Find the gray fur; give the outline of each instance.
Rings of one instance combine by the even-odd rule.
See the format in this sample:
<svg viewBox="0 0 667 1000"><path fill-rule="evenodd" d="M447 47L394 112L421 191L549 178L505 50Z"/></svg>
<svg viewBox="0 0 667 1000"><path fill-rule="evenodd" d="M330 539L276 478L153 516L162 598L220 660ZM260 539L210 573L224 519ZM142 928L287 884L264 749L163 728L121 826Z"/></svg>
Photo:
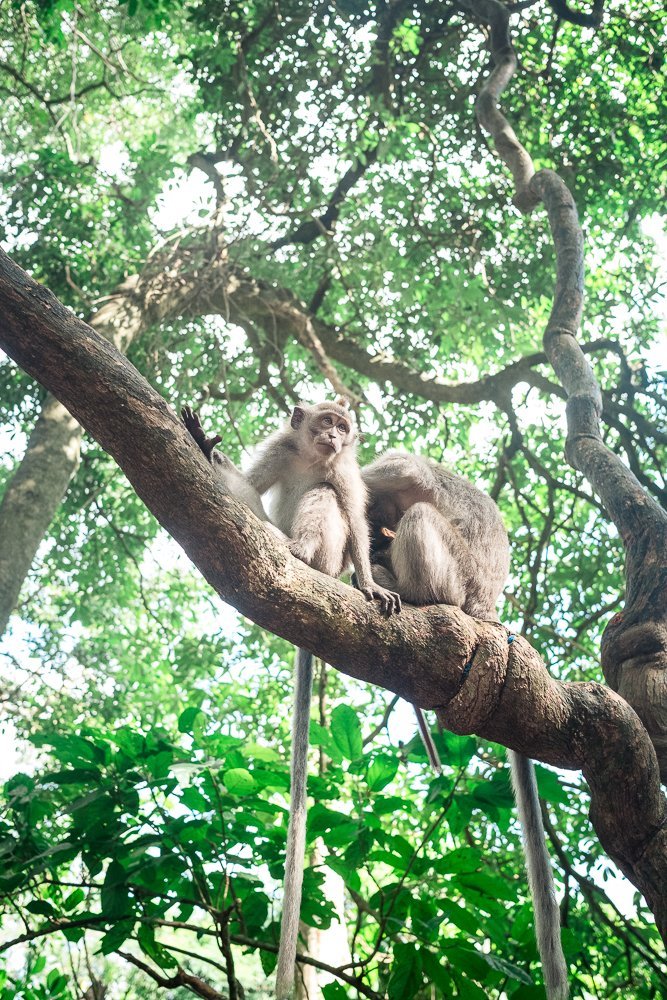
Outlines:
<svg viewBox="0 0 667 1000"><path fill-rule="evenodd" d="M498 621L495 606L509 572L509 542L498 509L493 500L468 481L429 459L392 450L365 468L362 475L371 497L369 516L373 528L386 527L396 532L396 536L380 564L390 571L396 582L396 589L403 598L417 604L444 603L458 606L473 617Z"/></svg>
<svg viewBox="0 0 667 1000"><path fill-rule="evenodd" d="M480 619L498 621L495 606L509 572L509 542L496 503L471 483L427 458L394 451L384 455L363 470L363 477L370 494L370 521L375 541L382 542L381 527L396 533L391 543L374 556L373 574L376 581L414 603L449 603ZM533 761L510 751L512 782L524 836L526 863L535 916L536 936L543 969L548 1000L567 1000L569 992L567 970L560 939L560 918L540 810Z"/></svg>
<svg viewBox="0 0 667 1000"><path fill-rule="evenodd" d="M258 492L249 482L247 478L231 461L225 454L215 450L210 457L215 472L220 478L229 492L248 506L259 519L268 522L269 518Z"/></svg>

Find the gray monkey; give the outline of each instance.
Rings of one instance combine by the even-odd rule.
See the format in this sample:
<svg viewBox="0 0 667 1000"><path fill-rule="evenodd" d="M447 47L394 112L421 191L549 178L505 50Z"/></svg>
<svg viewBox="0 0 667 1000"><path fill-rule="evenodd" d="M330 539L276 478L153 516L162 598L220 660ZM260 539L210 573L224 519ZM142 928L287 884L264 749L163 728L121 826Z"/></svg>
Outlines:
<svg viewBox="0 0 667 1000"><path fill-rule="evenodd" d="M181 413L185 426L230 490L263 520L277 527L295 556L325 574L336 577L353 565L358 587L368 600L377 600L383 613L398 613L402 607L399 596L374 582L371 569L369 528L366 516L367 495L356 456L356 428L346 400L339 399L335 402L296 406L284 427L267 438L258 449L246 474L240 472L226 456L214 450L221 437L207 438L196 414L186 406ZM307 762L313 666L312 653L298 648L292 731L290 811L287 838L282 921L276 975L276 997L285 1000L293 990L305 847ZM261 499L268 493L268 514Z"/></svg>
<svg viewBox="0 0 667 1000"><path fill-rule="evenodd" d="M499 621L495 606L509 572L509 540L495 502L471 483L427 458L391 450L362 470L362 475L370 494L369 520L371 524L373 571L376 581L397 591L404 600L417 604L438 603L455 605L471 616L488 621ZM560 921L552 870L546 846L533 762L518 753L509 751L513 787L523 834L528 879L534 907L536 936L549 1000L567 1000L569 992L567 967L561 946Z"/></svg>

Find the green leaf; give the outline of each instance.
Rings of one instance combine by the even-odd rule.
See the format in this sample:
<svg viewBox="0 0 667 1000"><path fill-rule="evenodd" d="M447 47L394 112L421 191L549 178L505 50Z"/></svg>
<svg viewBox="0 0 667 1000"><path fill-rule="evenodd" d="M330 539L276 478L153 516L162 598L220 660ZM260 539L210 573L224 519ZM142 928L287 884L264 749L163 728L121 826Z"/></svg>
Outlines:
<svg viewBox="0 0 667 1000"><path fill-rule="evenodd" d="M390 977L387 988L387 993L389 1000L413 1000L422 985L422 964L420 954L414 943L406 944L397 942L394 946L393 958Z"/></svg>
<svg viewBox="0 0 667 1000"><path fill-rule="evenodd" d="M526 984L532 984L532 979L526 971L494 954L484 953L483 957L490 967L502 973L502 975Z"/></svg>
<svg viewBox="0 0 667 1000"><path fill-rule="evenodd" d="M54 918L58 915L52 904L44 900L33 900L26 905L28 912L38 915Z"/></svg>
<svg viewBox="0 0 667 1000"><path fill-rule="evenodd" d="M442 857L435 861L433 864L434 869L442 874L453 873L472 873L484 867L484 858L482 853L479 849L471 847L461 847L444 853Z"/></svg>
<svg viewBox="0 0 667 1000"><path fill-rule="evenodd" d="M344 759L343 755L334 740L330 730L314 721L311 721L309 738L311 746L319 746L325 751L333 763L340 764Z"/></svg>
<svg viewBox="0 0 667 1000"><path fill-rule="evenodd" d="M107 955L117 951L132 934L134 929L134 920L122 920L117 923L108 930L103 936L100 943L100 950L103 955Z"/></svg>
<svg viewBox="0 0 667 1000"><path fill-rule="evenodd" d="M567 791L561 784L559 777L555 772L537 764L536 763L535 768L539 794L544 799L550 802L564 805L568 805L570 801L570 796Z"/></svg>
<svg viewBox="0 0 667 1000"><path fill-rule="evenodd" d="M46 984L48 989L52 995L57 995L67 984L68 980L66 976L61 973L58 969L52 969L48 974L46 978Z"/></svg>
<svg viewBox="0 0 667 1000"><path fill-rule="evenodd" d="M336 706L331 715L331 731L335 744L346 759L354 761L360 757L363 751L363 747L360 723L357 714L351 706L343 704Z"/></svg>
<svg viewBox="0 0 667 1000"><path fill-rule="evenodd" d="M338 981L335 981L330 983L325 984L322 990L322 994L325 1000L348 1000L348 993L345 987Z"/></svg>
<svg viewBox="0 0 667 1000"><path fill-rule="evenodd" d="M223 783L229 792L235 795L246 795L255 791L258 786L252 774L246 768L233 768L223 773L222 778Z"/></svg>
<svg viewBox="0 0 667 1000"><path fill-rule="evenodd" d="M101 907L103 916L110 920L128 916L132 909L132 904L129 889L126 883L127 873L121 864L113 859L108 866L104 882L101 889Z"/></svg>
<svg viewBox="0 0 667 1000"><path fill-rule="evenodd" d="M515 902L517 894L516 885L512 884L498 876L489 874L485 872L479 872L472 874L457 875L452 881L464 892L468 889L495 900L503 900Z"/></svg>
<svg viewBox="0 0 667 1000"><path fill-rule="evenodd" d="M179 732L193 735L196 739L201 736L206 727L207 718L204 712L198 707L188 707L180 715L178 721L178 728Z"/></svg>
<svg viewBox="0 0 667 1000"><path fill-rule="evenodd" d="M156 940L153 928L145 924L141 924L138 929L137 934L137 939L141 948L144 953L163 969L175 968L178 964L176 959Z"/></svg>
<svg viewBox="0 0 667 1000"><path fill-rule="evenodd" d="M398 769L398 759L397 755L377 754L368 770L366 779L370 791L375 792L379 792L384 788L392 781L396 774Z"/></svg>

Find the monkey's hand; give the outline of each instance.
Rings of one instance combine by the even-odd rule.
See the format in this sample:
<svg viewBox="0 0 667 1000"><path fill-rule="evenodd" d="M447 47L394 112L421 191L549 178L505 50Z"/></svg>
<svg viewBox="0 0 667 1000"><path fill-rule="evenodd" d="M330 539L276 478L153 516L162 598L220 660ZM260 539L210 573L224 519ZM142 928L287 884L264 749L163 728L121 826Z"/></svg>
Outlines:
<svg viewBox="0 0 667 1000"><path fill-rule="evenodd" d="M400 595L395 592L387 590L375 584L371 586L358 588L368 602L374 600L379 602L382 613L389 616L400 613L402 605Z"/></svg>
<svg viewBox="0 0 667 1000"><path fill-rule="evenodd" d="M181 410L181 418L186 428L209 462L211 462L211 454L216 445L222 440L220 434L210 438L207 437L201 424L197 413L188 406L184 406Z"/></svg>

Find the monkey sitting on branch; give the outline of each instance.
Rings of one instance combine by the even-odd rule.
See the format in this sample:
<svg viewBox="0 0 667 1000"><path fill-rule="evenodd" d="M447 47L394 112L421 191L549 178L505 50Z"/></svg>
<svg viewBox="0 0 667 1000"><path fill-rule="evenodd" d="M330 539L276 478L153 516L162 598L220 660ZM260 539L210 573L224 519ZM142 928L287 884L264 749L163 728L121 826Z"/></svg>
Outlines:
<svg viewBox="0 0 667 1000"><path fill-rule="evenodd" d="M377 600L383 613L397 613L402 609L399 595L374 582L371 570L369 529L366 517L367 497L356 455L356 428L347 401L340 399L335 402L295 406L289 422L260 445L246 474L240 472L226 456L214 450L221 436L207 437L196 414L187 406L181 414L186 427L231 493L248 505L259 518L272 524L283 533L292 554L321 572L336 578L353 565L358 587L368 600ZM292 994L305 854L307 761L312 683L312 653L298 648L292 731L290 811L288 824L282 921L276 975L276 996L282 1000ZM261 500L269 491L268 515Z"/></svg>
<svg viewBox="0 0 667 1000"><path fill-rule="evenodd" d="M376 582L397 591L404 600L418 605L439 603L457 606L474 618L499 622L495 606L508 575L510 566L508 537L495 502L471 483L429 459L392 450L363 469L362 475L370 495L369 517L371 526L373 573ZM548 1000L566 1000L569 992L566 964L560 940L560 917L550 862L546 847L533 762L520 754L508 750L514 792L523 833L528 879L534 908L536 937L543 970Z"/></svg>

